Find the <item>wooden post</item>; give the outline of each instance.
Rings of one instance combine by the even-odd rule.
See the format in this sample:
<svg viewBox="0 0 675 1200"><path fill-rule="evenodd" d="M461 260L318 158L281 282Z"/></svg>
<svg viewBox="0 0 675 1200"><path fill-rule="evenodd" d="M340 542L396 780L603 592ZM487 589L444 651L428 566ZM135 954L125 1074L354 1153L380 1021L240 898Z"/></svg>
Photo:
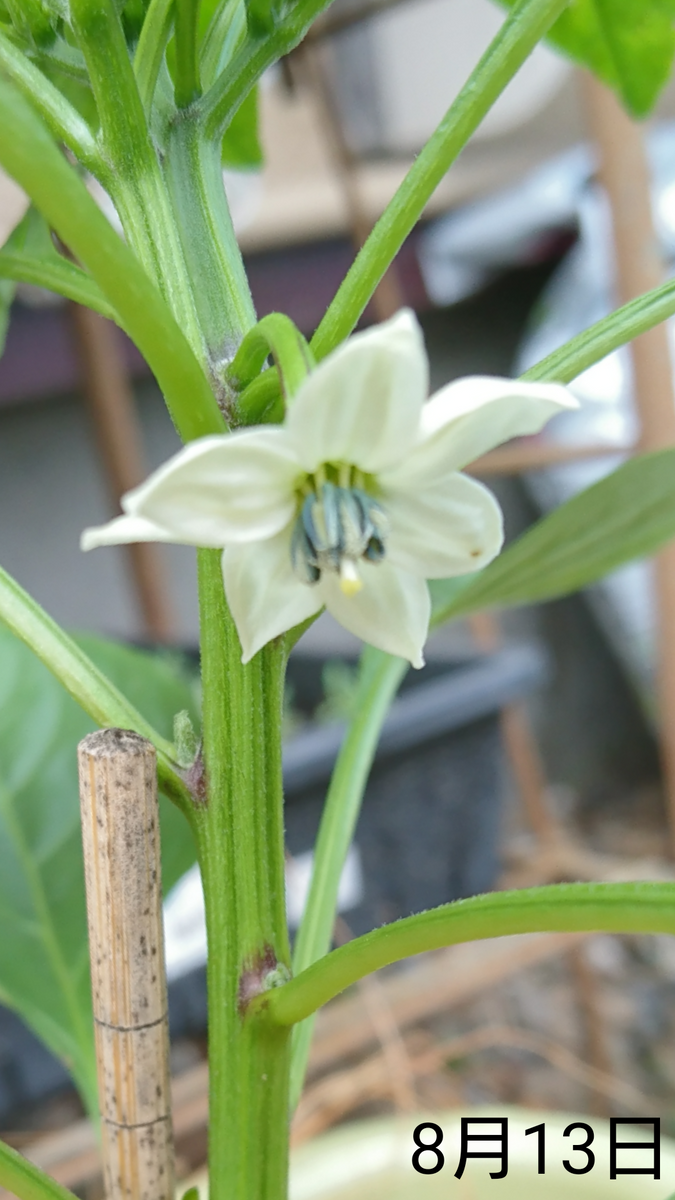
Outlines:
<svg viewBox="0 0 675 1200"><path fill-rule="evenodd" d="M89 938L102 1133L103 1173L107 1200L174 1200L174 1176L170 1098L167 993L164 961L155 749L149 742L132 732L112 728L90 734L79 744L78 755Z"/></svg>
<svg viewBox="0 0 675 1200"><path fill-rule="evenodd" d="M112 499L116 505L123 494L141 483L147 475L142 455L140 429L115 327L111 322L87 308L72 303L70 311L86 397ZM158 642L170 640L173 625L160 548L150 543L133 543L125 547L147 635Z"/></svg>
<svg viewBox="0 0 675 1200"><path fill-rule="evenodd" d="M612 92L588 75L585 82L589 123L600 155L600 176L609 197L613 221L619 300L624 303L663 283L664 271L652 215L650 173L640 129L627 115ZM641 424L640 449L650 451L675 446L675 401L673 391L673 370L667 328L662 324L635 339L631 346L637 407ZM660 741L671 827L671 850L675 855L675 542L671 542L655 559L658 680L657 687L660 712Z"/></svg>

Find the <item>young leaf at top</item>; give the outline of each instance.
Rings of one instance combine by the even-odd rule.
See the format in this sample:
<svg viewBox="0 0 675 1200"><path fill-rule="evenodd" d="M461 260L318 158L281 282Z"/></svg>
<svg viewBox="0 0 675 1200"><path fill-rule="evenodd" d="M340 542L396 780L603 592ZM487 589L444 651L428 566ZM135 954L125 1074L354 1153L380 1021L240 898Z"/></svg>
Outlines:
<svg viewBox="0 0 675 1200"><path fill-rule="evenodd" d="M670 75L675 54L675 0L570 0L569 6L554 25L548 37L555 46L586 67L616 91L627 109L636 117L644 117L651 111ZM520 0L496 0L503 6L513 9Z"/></svg>

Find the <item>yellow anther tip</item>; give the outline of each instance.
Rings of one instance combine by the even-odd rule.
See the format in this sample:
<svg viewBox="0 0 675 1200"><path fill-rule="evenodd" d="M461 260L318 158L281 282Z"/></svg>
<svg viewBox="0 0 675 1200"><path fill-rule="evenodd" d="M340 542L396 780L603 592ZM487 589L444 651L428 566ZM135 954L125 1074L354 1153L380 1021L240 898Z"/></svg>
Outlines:
<svg viewBox="0 0 675 1200"><path fill-rule="evenodd" d="M358 578L340 578L340 588L343 594L348 597L358 594L363 589L363 582Z"/></svg>

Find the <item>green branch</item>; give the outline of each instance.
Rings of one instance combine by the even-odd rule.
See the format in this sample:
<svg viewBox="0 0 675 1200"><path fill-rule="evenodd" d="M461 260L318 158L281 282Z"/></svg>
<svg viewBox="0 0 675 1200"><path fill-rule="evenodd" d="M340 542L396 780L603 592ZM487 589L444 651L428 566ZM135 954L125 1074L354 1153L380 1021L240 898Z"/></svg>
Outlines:
<svg viewBox="0 0 675 1200"><path fill-rule="evenodd" d="M70 0L70 14L73 31L86 63L92 88L97 102L103 143L109 163L113 168L121 162L134 172L158 170L149 131L128 52L122 25L112 0Z"/></svg>
<svg viewBox="0 0 675 1200"><path fill-rule="evenodd" d="M434 950L458 943L523 933L588 931L656 933L675 934L675 883L574 883L476 896L421 913L375 930L336 949L283 986L268 992L254 1003L254 1008L274 1024L289 1025L302 1021L351 984L378 969L424 951Z"/></svg>
<svg viewBox="0 0 675 1200"><path fill-rule="evenodd" d="M32 109L12 86L0 78L0 162L27 193L70 250L81 260L114 308L153 371L162 390L175 423L184 441L224 430L224 422L201 367L167 305L140 266L132 251L121 241L95 203L74 169L69 165Z"/></svg>
<svg viewBox="0 0 675 1200"><path fill-rule="evenodd" d="M83 165L96 174L101 168L101 156L93 134L86 121L60 92L5 34L0 31L0 67L39 113L55 138L69 147Z"/></svg>
<svg viewBox="0 0 675 1200"><path fill-rule="evenodd" d="M356 826L367 781L381 731L392 700L408 667L404 661L368 647L362 655L358 693L355 699L355 712L333 769L314 852L314 864L310 889L294 949L293 964L295 973L301 972L326 954L330 946L336 913L339 882ZM295 1107L302 1089L314 1024L310 1019L294 1031L291 1073L291 1104Z"/></svg>
<svg viewBox="0 0 675 1200"><path fill-rule="evenodd" d="M523 380L538 381L554 381L567 383L612 352L675 314L675 281L671 280L629 302L570 340L527 370L522 376Z"/></svg>
<svg viewBox="0 0 675 1200"><path fill-rule="evenodd" d="M21 1200L76 1200L75 1194L65 1188L7 1144L0 1140L0 1184L9 1192Z"/></svg>
<svg viewBox="0 0 675 1200"><path fill-rule="evenodd" d="M155 90L167 43L172 29L174 12L174 0L151 0L146 14L134 57L133 66L142 107L148 115L152 106Z"/></svg>
<svg viewBox="0 0 675 1200"><path fill-rule="evenodd" d="M316 358L322 359L351 333L377 286L419 218L441 180L507 85L566 6L568 0L522 0L509 16L432 136L426 144L365 243L331 303L311 342Z"/></svg>
<svg viewBox="0 0 675 1200"><path fill-rule="evenodd" d="M175 99L178 109L189 107L201 94L197 47L197 29L199 0L175 0L175 38L176 60Z"/></svg>
<svg viewBox="0 0 675 1200"><path fill-rule="evenodd" d="M233 57L227 68L216 80L212 86L196 104L195 115L208 140L218 140L250 90L260 78L266 69L299 44L315 19L329 4L332 0L300 0L279 24L275 33L265 37L248 37L242 47Z"/></svg>
<svg viewBox="0 0 675 1200"><path fill-rule="evenodd" d="M192 801L187 787L177 772L173 745L161 737L145 719L77 645L19 584L0 567L0 618L14 634L30 648L88 715L101 726L131 729L151 741L157 750L158 778L162 790L190 817L192 810Z"/></svg>
<svg viewBox="0 0 675 1200"><path fill-rule="evenodd" d="M212 17L200 46L200 66L202 82L205 88L210 87L232 58L235 51L246 35L247 30L245 5L242 0L221 0Z"/></svg>

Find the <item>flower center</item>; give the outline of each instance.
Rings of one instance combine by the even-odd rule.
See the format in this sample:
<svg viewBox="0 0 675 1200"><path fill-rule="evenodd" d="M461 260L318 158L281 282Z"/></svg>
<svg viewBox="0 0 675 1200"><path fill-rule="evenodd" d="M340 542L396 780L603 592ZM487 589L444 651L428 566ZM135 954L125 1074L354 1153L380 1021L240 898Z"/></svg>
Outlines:
<svg viewBox="0 0 675 1200"><path fill-rule="evenodd" d="M338 574L342 592L348 596L355 595L363 586L358 567L360 559L376 564L384 558L386 551L387 518L382 506L357 483L350 468L340 468L337 483L327 480L325 469L321 469L315 476L308 478L292 537L291 550L293 570L304 583L312 585L318 582L324 570Z"/></svg>

